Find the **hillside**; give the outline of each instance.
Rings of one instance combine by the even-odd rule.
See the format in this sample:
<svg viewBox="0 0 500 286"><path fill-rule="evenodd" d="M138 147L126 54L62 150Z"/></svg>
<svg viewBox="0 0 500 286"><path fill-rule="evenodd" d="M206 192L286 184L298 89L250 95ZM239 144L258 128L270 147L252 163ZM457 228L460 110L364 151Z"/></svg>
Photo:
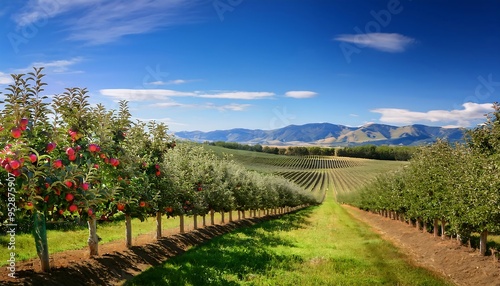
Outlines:
<svg viewBox="0 0 500 286"><path fill-rule="evenodd" d="M394 126L381 124L369 124L358 127L351 127L328 123L312 123L303 125L290 125L282 128L271 130L262 130L258 129L254 130L241 128L226 130L219 130L206 132L198 131L186 131L176 132L175 135L179 138L197 142L202 142L207 141L211 142L216 141L235 142L243 144L255 144L281 146L298 145L349 146L366 144L383 145L404 145L408 146L419 145L436 141L438 138L447 140L451 142L459 141L463 139L464 130L459 128L451 128L435 127L423 125Z"/></svg>

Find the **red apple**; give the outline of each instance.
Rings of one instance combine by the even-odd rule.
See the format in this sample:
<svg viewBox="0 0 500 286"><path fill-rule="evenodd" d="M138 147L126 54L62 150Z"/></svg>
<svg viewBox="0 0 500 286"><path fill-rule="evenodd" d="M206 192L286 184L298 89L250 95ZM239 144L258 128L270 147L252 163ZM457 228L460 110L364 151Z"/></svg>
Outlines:
<svg viewBox="0 0 500 286"><path fill-rule="evenodd" d="M21 119L19 124L22 126L27 126L29 122L29 120L27 118L23 118Z"/></svg>
<svg viewBox="0 0 500 286"><path fill-rule="evenodd" d="M107 156L103 153L102 153L99 155L101 159L105 159L106 157Z"/></svg>
<svg viewBox="0 0 500 286"><path fill-rule="evenodd" d="M33 203L29 201L30 202L26 202L26 205L25 203L24 207L26 210L30 210L34 208L34 207Z"/></svg>
<svg viewBox="0 0 500 286"><path fill-rule="evenodd" d="M140 201L139 206L141 207L145 207L146 206L146 202L142 201Z"/></svg>
<svg viewBox="0 0 500 286"><path fill-rule="evenodd" d="M17 169L21 166L21 162L17 160L12 160L9 164L12 169L12 170L16 170Z"/></svg>
<svg viewBox="0 0 500 286"><path fill-rule="evenodd" d="M31 163L35 163L36 162L38 158L37 158L36 154L32 154L34 153L30 154L29 156Z"/></svg>
<svg viewBox="0 0 500 286"><path fill-rule="evenodd" d="M83 190L87 191L89 188L89 183L83 183L81 186Z"/></svg>
<svg viewBox="0 0 500 286"><path fill-rule="evenodd" d="M60 215L63 215L64 211L63 209L59 209L58 212Z"/></svg>
<svg viewBox="0 0 500 286"><path fill-rule="evenodd" d="M157 170L155 174L157 175L155 176L160 176L161 174L162 173L158 170L158 172Z"/></svg>
<svg viewBox="0 0 500 286"><path fill-rule="evenodd" d="M156 164L155 167L158 171L160 169L160 165L158 164Z"/></svg>
<svg viewBox="0 0 500 286"><path fill-rule="evenodd" d="M17 128L13 128L12 127L11 132L12 137L17 139L17 138L21 137L21 129L20 129L16 127Z"/></svg>
<svg viewBox="0 0 500 286"><path fill-rule="evenodd" d="M76 155L69 155L68 158L71 162L72 161L76 160Z"/></svg>
<svg viewBox="0 0 500 286"><path fill-rule="evenodd" d="M115 158L111 158L109 161L109 162L112 166L116 166L115 167L119 165L119 160Z"/></svg>
<svg viewBox="0 0 500 286"><path fill-rule="evenodd" d="M76 212L78 209L79 208L75 205L73 204L69 206L68 209L70 212Z"/></svg>
<svg viewBox="0 0 500 286"><path fill-rule="evenodd" d="M51 142L47 144L46 151L49 152L53 151L56 148L57 144L53 142Z"/></svg>
<svg viewBox="0 0 500 286"><path fill-rule="evenodd" d="M99 165L98 164L94 164L94 166L92 166L96 169L99 169Z"/></svg>
<svg viewBox="0 0 500 286"><path fill-rule="evenodd" d="M70 181L65 181L64 184L69 188L71 188L73 185L74 184Z"/></svg>
<svg viewBox="0 0 500 286"><path fill-rule="evenodd" d="M18 169L14 170L10 173L16 177L19 177L21 175L21 171Z"/></svg>
<svg viewBox="0 0 500 286"><path fill-rule="evenodd" d="M62 160L60 159L56 159L53 163L53 167L57 169L62 168L63 166Z"/></svg>
<svg viewBox="0 0 500 286"><path fill-rule="evenodd" d="M88 213L89 216L92 216L93 214L93 210L92 209L88 209L87 213Z"/></svg>
<svg viewBox="0 0 500 286"><path fill-rule="evenodd" d="M125 209L125 205L121 203L119 203L117 204L117 208L119 211L123 211Z"/></svg>
<svg viewBox="0 0 500 286"><path fill-rule="evenodd" d="M74 156L75 154L75 150L73 148L69 147L66 149L66 154L69 156Z"/></svg>
<svg viewBox="0 0 500 286"><path fill-rule="evenodd" d="M67 195L66 193L65 200L69 202L73 200L74 199L74 195L70 193L68 193Z"/></svg>
<svg viewBox="0 0 500 286"><path fill-rule="evenodd" d="M97 152L98 150L98 145L96 144L89 144L88 149L90 152Z"/></svg>

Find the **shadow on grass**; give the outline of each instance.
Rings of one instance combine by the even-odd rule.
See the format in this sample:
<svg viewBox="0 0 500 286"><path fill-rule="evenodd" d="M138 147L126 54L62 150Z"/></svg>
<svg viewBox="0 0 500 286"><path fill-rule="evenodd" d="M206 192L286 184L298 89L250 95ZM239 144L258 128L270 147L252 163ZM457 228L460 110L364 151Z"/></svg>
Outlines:
<svg viewBox="0 0 500 286"><path fill-rule="evenodd" d="M124 285L239 285L239 281L252 279L259 275L265 275L272 270L291 270L298 264L303 262L301 257L291 254L279 254L273 248L279 246L294 247L293 242L280 237L276 232L292 230L305 227L308 223L307 218L312 210L308 209L299 212L292 215L284 216L276 220L267 221L251 227L242 229L227 235L218 237L205 244L167 261L163 265L149 269Z"/></svg>
<svg viewBox="0 0 500 286"><path fill-rule="evenodd" d="M157 266L146 271L141 276L147 282L140 282L142 278L138 278L136 285L154 285L155 279L176 278L175 284L209 285L225 279L231 286L232 277L242 278L250 273L263 273L270 267L280 264L287 265L294 261L300 262L298 257L278 255L269 250L269 247L281 245L292 245L292 243L283 239L272 233L278 231L288 231L303 227L307 224L306 220L313 208L308 208L289 215L279 216L268 216L260 218L251 218L233 222L223 225L210 226L186 233L173 235L143 246L135 246L123 252L116 252L99 256L71 266L52 269L50 273L42 273L31 270L24 270L16 272L17 277L16 281L3 281L1 285L113 285L132 278L143 270L150 266ZM185 253L188 248L201 244L208 243ZM165 261L168 267L162 266ZM158 284L165 285L166 281ZM224 237L220 235L230 233Z"/></svg>

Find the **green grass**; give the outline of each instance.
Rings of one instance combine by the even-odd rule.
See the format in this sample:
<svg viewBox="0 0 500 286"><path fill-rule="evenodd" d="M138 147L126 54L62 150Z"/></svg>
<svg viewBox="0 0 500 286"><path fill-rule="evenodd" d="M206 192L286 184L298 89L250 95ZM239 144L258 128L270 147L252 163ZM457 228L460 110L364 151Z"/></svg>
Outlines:
<svg viewBox="0 0 500 286"><path fill-rule="evenodd" d="M68 250L82 249L87 247L88 229L66 231L56 230L48 230L47 233L49 252L51 254ZM37 257L34 239L31 234L20 234L15 237L15 250L17 262L30 259ZM125 244L125 221L118 221L103 225L98 225L97 233L102 239L101 244L109 242L122 240ZM132 226L133 238L143 234L150 234L154 236L156 232L156 223L154 218L149 218L143 222L138 219L132 219ZM11 250L8 249L9 237L5 235L0 236L0 266L8 264L7 260L10 256ZM170 229L179 230L179 218L173 218L167 219L164 215L162 222L163 231ZM185 220L185 231L193 229L193 218L188 216ZM216 223L220 222L220 214L216 213L215 216ZM207 216L206 224L210 224L210 218ZM201 226L201 216L198 219L198 225ZM236 218L234 212L232 218ZM228 217L226 213L226 221Z"/></svg>
<svg viewBox="0 0 500 286"><path fill-rule="evenodd" d="M182 255L170 259L160 266L151 268L129 281L124 285L304 285L451 285L435 274L411 264L406 256L370 230L369 226L352 218L344 209L330 198L321 206L308 208L272 221L261 223L252 227L246 228L215 238L206 244L192 248Z"/></svg>

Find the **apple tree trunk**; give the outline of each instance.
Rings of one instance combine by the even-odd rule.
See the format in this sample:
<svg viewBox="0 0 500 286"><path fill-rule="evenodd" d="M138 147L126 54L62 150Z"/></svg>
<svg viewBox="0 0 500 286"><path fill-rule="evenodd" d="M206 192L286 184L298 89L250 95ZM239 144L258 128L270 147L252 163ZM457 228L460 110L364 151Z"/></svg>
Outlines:
<svg viewBox="0 0 500 286"><path fill-rule="evenodd" d="M89 253L90 257L94 256L98 256L98 248L99 238L97 234L97 221L95 217L94 216L90 216L87 222L88 223L89 235L88 239Z"/></svg>
<svg viewBox="0 0 500 286"><path fill-rule="evenodd" d="M488 232L487 230L483 230L480 234L480 251L481 255L485 256L486 255L487 247L487 240Z"/></svg>
<svg viewBox="0 0 500 286"><path fill-rule="evenodd" d="M184 224L184 216L185 215L181 214L179 216L180 223L179 221L180 231L180 233L185 233Z"/></svg>
<svg viewBox="0 0 500 286"><path fill-rule="evenodd" d="M160 239L162 236L162 213L158 211L157 213L156 211L156 239Z"/></svg>
<svg viewBox="0 0 500 286"><path fill-rule="evenodd" d="M132 247L132 231L131 218L130 214L126 214L125 216L126 232L126 247L128 248Z"/></svg>
<svg viewBox="0 0 500 286"><path fill-rule="evenodd" d="M49 272L50 270L49 255L47 238L46 227L46 223L45 214L35 211L33 215L34 222L34 226L33 233L36 246L37 255L40 259L41 267L42 272Z"/></svg>

